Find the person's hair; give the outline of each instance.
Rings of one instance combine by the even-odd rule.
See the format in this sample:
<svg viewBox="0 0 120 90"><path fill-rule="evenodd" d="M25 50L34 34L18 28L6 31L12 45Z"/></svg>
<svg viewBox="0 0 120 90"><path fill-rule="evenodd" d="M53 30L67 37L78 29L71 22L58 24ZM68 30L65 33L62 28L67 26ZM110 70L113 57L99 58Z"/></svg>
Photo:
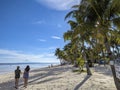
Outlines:
<svg viewBox="0 0 120 90"><path fill-rule="evenodd" d="M21 67L17 66L17 70Z"/></svg>
<svg viewBox="0 0 120 90"><path fill-rule="evenodd" d="M30 69L29 65L27 65L25 69L25 70L27 73Z"/></svg>

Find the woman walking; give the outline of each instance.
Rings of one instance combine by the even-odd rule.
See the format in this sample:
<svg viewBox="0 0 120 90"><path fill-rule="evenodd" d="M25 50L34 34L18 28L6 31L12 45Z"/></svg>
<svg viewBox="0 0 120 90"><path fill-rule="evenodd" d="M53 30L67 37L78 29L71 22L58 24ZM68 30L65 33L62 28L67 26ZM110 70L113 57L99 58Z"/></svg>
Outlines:
<svg viewBox="0 0 120 90"><path fill-rule="evenodd" d="M28 81L30 68L29 65L27 65L24 71L23 75L24 83L24 87L27 88Z"/></svg>

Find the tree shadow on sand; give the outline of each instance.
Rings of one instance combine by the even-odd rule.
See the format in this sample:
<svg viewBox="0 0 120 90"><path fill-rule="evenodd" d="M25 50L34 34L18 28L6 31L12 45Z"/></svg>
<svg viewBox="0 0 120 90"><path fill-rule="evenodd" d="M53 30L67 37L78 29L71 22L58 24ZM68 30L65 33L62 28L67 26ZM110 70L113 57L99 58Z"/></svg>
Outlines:
<svg viewBox="0 0 120 90"><path fill-rule="evenodd" d="M70 66L66 67L59 67L49 68L34 70L30 72L38 73L33 75L34 76L30 76L29 81L28 83L33 85L34 84L43 83L55 80L59 79L62 77L51 78L44 80L41 81L41 79L43 79L47 77L61 74L69 70L71 70L72 67L68 67ZM14 79L11 80L7 82L1 83L0 84L0 90L15 90L14 85ZM19 87L23 86L23 78L21 78L19 82L20 82L19 85ZM44 71L46 72L41 72Z"/></svg>
<svg viewBox="0 0 120 90"><path fill-rule="evenodd" d="M82 81L77 85L76 86L74 89L74 90L78 90L87 80L91 77L91 75L87 75L84 79L83 81Z"/></svg>
<svg viewBox="0 0 120 90"><path fill-rule="evenodd" d="M93 68L95 68L94 71L100 73L98 74L103 74L109 76L113 76L112 73L111 69L109 65L104 65L106 66L102 65L97 65Z"/></svg>
<svg viewBox="0 0 120 90"><path fill-rule="evenodd" d="M41 79L45 78L50 76L59 75L69 70L71 70L72 67L68 67L70 66L66 67L57 67L51 68L47 68L44 70L42 71L46 71L46 73L40 72L43 70L37 70L39 71L36 70L31 72L38 72L38 73L30 77L28 82L30 86L31 83L32 85L38 83L36 84L43 82L53 81L54 80L62 78L60 77L52 78L50 79L41 81ZM23 82L18 85L20 86L24 85L23 84Z"/></svg>

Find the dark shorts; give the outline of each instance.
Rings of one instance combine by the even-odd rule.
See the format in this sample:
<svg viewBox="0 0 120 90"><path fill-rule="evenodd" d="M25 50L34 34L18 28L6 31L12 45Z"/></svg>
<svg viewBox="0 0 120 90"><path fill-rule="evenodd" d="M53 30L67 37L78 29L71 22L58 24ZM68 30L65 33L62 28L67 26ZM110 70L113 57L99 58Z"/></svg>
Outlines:
<svg viewBox="0 0 120 90"><path fill-rule="evenodd" d="M19 79L21 77L15 77L15 79Z"/></svg>
<svg viewBox="0 0 120 90"><path fill-rule="evenodd" d="M15 76L15 79L20 78L20 76Z"/></svg>

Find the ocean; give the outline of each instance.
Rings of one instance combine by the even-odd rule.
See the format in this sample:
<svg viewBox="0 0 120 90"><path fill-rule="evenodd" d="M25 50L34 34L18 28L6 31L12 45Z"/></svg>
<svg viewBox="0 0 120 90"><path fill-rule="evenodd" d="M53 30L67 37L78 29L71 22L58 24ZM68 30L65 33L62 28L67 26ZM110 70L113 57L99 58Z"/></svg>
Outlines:
<svg viewBox="0 0 120 90"><path fill-rule="evenodd" d="M0 63L0 74L11 73L9 72L14 72L14 71L18 65L19 66L20 66L21 71L24 71L24 68L28 65L29 65L31 70L39 68L47 67L51 65L52 64L53 65L57 65L60 63Z"/></svg>

